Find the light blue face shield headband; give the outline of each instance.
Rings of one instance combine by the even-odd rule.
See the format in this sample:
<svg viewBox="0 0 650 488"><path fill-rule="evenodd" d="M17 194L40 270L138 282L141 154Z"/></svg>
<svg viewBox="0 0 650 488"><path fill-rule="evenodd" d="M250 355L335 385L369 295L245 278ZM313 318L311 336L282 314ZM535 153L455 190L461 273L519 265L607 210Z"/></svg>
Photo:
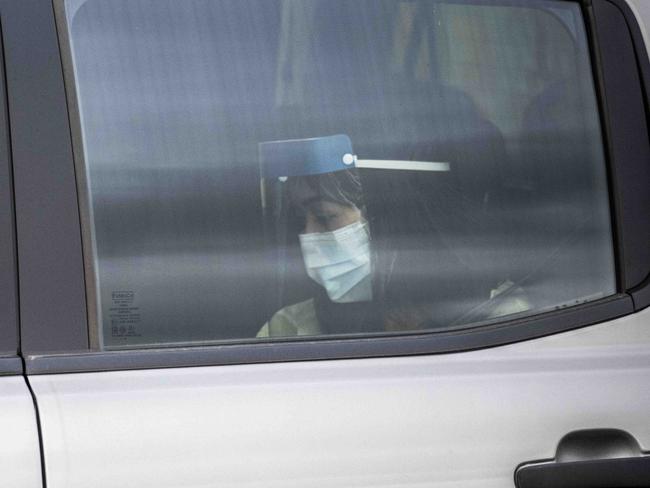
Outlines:
<svg viewBox="0 0 650 488"><path fill-rule="evenodd" d="M368 160L360 159L354 154L350 138L344 134L330 136L305 139L284 140L259 143L259 156L261 177L265 179L278 178L285 179L289 177L322 174L355 168L364 168L394 170L423 171L449 171L449 162L429 162L402 160Z"/></svg>
<svg viewBox="0 0 650 488"><path fill-rule="evenodd" d="M370 238L367 223L357 222L330 232L303 234L299 235L304 264L308 275L325 289L331 301L341 303L368 301L372 300L370 245ZM261 177L268 180L276 179L284 183L289 177L324 174L355 168L365 168L419 171L449 171L449 164L444 162L430 162L387 160L360 160L353 152L350 138L345 135L335 135L330 137L266 142L259 144Z"/></svg>

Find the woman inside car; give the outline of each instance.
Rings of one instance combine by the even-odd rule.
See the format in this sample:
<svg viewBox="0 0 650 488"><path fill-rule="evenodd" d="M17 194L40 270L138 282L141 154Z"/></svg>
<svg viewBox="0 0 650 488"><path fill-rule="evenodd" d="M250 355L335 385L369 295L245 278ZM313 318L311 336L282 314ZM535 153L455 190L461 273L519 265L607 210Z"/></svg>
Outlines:
<svg viewBox="0 0 650 488"><path fill-rule="evenodd" d="M442 163L405 161L359 161L353 152L350 139L345 134L320 138L276 141L260 144L263 207L267 221L267 234L272 244L278 269L278 309L258 333L258 337L268 337L400 331L447 327L462 322L469 312L481 306L480 319L495 314L514 313L528 309L528 305L519 290L501 282L501 290L495 293L486 282L492 277L473 276L462 255L468 250L454 251L458 226L446 226L441 203L450 199L445 178L449 168ZM300 297L301 292L311 296L293 301L290 297ZM482 304L492 299L491 307ZM494 299L505 292L500 301Z"/></svg>

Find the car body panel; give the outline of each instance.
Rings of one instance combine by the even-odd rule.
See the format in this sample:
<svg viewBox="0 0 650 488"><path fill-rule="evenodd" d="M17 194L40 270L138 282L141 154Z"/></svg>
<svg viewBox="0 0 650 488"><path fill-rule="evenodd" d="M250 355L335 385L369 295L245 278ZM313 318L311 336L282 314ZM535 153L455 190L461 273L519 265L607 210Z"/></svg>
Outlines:
<svg viewBox="0 0 650 488"><path fill-rule="evenodd" d="M0 437L0 486L16 488L42 488L40 450L36 416L31 394L22 376L0 377Z"/></svg>
<svg viewBox="0 0 650 488"><path fill-rule="evenodd" d="M573 430L616 427L633 435L644 450L650 449L650 423L646 422L650 406L650 309L617 320L519 344L454 354L413 357L188 368L36 376L30 379L40 405L48 486L52 488L82 488L92 479L94 488L306 486L314 487L361 486L512 487L514 470L521 462L553 458L559 439Z"/></svg>

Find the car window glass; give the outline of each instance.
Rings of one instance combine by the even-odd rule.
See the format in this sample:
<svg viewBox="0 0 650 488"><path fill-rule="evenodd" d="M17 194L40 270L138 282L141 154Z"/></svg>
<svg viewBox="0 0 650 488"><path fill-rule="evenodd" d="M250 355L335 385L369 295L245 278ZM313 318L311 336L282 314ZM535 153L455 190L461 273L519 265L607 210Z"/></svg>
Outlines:
<svg viewBox="0 0 650 488"><path fill-rule="evenodd" d="M605 297L616 292L604 154L584 23L578 3L551 1L468 2L423 0L65 0L65 9L82 141L77 163L85 169L91 270L101 348L196 344L256 338L463 329L470 324L543 312Z"/></svg>

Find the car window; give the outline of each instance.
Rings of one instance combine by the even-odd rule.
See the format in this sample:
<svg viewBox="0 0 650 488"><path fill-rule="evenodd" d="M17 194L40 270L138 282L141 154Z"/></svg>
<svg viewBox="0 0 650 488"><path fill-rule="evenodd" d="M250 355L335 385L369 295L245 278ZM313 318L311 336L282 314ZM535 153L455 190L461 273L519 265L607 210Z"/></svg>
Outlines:
<svg viewBox="0 0 650 488"><path fill-rule="evenodd" d="M95 324L102 349L195 344L232 340L452 330L571 306L614 294L615 280L604 151L584 24L578 3L551 1L470 2L370 0L65 0L64 7L80 133L77 161L88 202L85 251L91 256L87 282L97 309Z"/></svg>

